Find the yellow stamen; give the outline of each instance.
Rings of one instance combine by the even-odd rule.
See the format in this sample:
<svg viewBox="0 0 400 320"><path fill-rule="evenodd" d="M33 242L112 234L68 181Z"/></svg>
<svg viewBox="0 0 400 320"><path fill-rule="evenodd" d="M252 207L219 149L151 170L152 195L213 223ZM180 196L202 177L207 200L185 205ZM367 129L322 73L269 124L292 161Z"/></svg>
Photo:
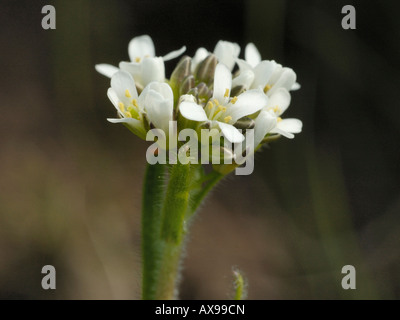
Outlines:
<svg viewBox="0 0 400 320"><path fill-rule="evenodd" d="M270 90L272 86L267 84L264 88L264 93L266 93Z"/></svg>
<svg viewBox="0 0 400 320"><path fill-rule="evenodd" d="M130 112L129 111L125 111L124 113L125 117L130 118L132 118L132 116Z"/></svg>
<svg viewBox="0 0 400 320"><path fill-rule="evenodd" d="M136 99L133 99L132 102L133 106L138 107L138 104Z"/></svg>
<svg viewBox="0 0 400 320"><path fill-rule="evenodd" d="M122 111L120 112L125 112L125 105L121 102L118 103L119 109Z"/></svg>
<svg viewBox="0 0 400 320"><path fill-rule="evenodd" d="M131 95L128 89L126 89L125 92L125 96L129 98L131 97Z"/></svg>
<svg viewBox="0 0 400 320"><path fill-rule="evenodd" d="M277 118L277 122L279 122L283 120L281 119L283 118L279 117Z"/></svg>
<svg viewBox="0 0 400 320"><path fill-rule="evenodd" d="M213 104L210 100L207 104L208 109L211 110L213 108Z"/></svg>
<svg viewBox="0 0 400 320"><path fill-rule="evenodd" d="M236 95L234 98L232 98L230 102L233 104L235 104L238 99Z"/></svg>
<svg viewBox="0 0 400 320"><path fill-rule="evenodd" d="M225 98L229 97L229 90L230 89L226 88L224 96Z"/></svg>
<svg viewBox="0 0 400 320"><path fill-rule="evenodd" d="M216 99L215 99L212 101L216 104L215 105L219 106L219 101Z"/></svg>
<svg viewBox="0 0 400 320"><path fill-rule="evenodd" d="M223 111L224 107L220 105L219 104L217 111L217 112L222 111Z"/></svg>
<svg viewBox="0 0 400 320"><path fill-rule="evenodd" d="M232 120L232 117L230 116L228 116L224 118L224 121L227 123Z"/></svg>
<svg viewBox="0 0 400 320"><path fill-rule="evenodd" d="M135 62L139 63L141 60L141 58L140 57L136 57L135 60Z"/></svg>

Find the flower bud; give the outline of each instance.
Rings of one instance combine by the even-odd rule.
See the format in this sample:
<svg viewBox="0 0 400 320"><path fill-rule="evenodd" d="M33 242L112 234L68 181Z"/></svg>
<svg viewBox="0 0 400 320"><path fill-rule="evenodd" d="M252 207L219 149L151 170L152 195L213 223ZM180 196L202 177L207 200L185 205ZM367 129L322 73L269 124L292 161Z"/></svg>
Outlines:
<svg viewBox="0 0 400 320"><path fill-rule="evenodd" d="M249 129L253 129L255 126L255 122L254 120L250 118L245 116L236 121L237 122L233 125L238 129L243 129L241 130Z"/></svg>
<svg viewBox="0 0 400 320"><path fill-rule="evenodd" d="M179 94L182 95L186 94L194 87L195 83L194 76L192 75L188 75L190 76L185 77L182 82L179 89Z"/></svg>
<svg viewBox="0 0 400 320"><path fill-rule="evenodd" d="M208 85L211 85L213 81L214 77L215 69L217 65L218 61L215 55L211 54L205 59L201 62L199 64L197 69L195 73L196 79L200 82L204 82Z"/></svg>
<svg viewBox="0 0 400 320"><path fill-rule="evenodd" d="M212 97L212 92L204 82L200 82L196 87L198 90L198 98L201 102L202 99L205 102Z"/></svg>
<svg viewBox="0 0 400 320"><path fill-rule="evenodd" d="M232 88L230 96L231 95L232 97L236 96L238 96L242 93L246 91L245 87L243 86L236 86Z"/></svg>
<svg viewBox="0 0 400 320"><path fill-rule="evenodd" d="M185 56L181 58L181 59L174 70L171 75L170 81L172 86L179 88L186 77L190 75L191 63L191 59L189 56Z"/></svg>

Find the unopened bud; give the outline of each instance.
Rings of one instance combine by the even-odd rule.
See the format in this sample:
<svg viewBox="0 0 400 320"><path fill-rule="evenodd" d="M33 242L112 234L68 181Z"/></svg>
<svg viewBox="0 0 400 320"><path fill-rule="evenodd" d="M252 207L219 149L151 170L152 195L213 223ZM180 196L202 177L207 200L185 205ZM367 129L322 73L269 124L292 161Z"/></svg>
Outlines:
<svg viewBox="0 0 400 320"><path fill-rule="evenodd" d="M252 119L248 117L243 117L236 121L237 122L233 125L238 129L243 129L241 130L249 129L253 129L255 125L255 121Z"/></svg>
<svg viewBox="0 0 400 320"><path fill-rule="evenodd" d="M231 95L232 97L236 96L238 96L242 93L246 91L245 87L243 86L236 86L232 88L230 96Z"/></svg>
<svg viewBox="0 0 400 320"><path fill-rule="evenodd" d="M179 92L181 96L182 95L187 94L194 86L195 82L194 77L193 75L188 75L190 76L185 77L182 82L180 86Z"/></svg>
<svg viewBox="0 0 400 320"><path fill-rule="evenodd" d="M173 86L179 87L184 79L185 78L190 75L191 63L191 59L189 56L185 56L181 58L181 59L174 70L171 75L170 81Z"/></svg>
<svg viewBox="0 0 400 320"><path fill-rule="evenodd" d="M200 82L196 87L198 90L198 97L201 101L202 99L205 101L206 101L211 98L212 94L212 92L204 82Z"/></svg>
<svg viewBox="0 0 400 320"><path fill-rule="evenodd" d="M205 59L201 62L199 64L195 73L196 79L201 82L204 82L209 85L211 84L214 78L215 69L218 62L218 61L215 55L211 54Z"/></svg>

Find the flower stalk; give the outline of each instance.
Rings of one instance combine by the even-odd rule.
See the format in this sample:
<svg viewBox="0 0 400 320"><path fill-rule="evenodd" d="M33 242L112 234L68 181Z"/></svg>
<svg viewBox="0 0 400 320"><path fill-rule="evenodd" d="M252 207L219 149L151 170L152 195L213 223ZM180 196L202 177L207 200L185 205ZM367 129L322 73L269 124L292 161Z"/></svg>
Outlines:
<svg viewBox="0 0 400 320"><path fill-rule="evenodd" d="M144 178L142 205L142 256L143 276L142 299L177 299L182 255L188 228L193 216L210 192L220 180L253 157L254 152L261 149L262 145L283 136L291 139L302 130L302 122L297 119L281 119L292 100L289 92L299 88L294 71L273 61L261 60L261 56L253 44L247 44L245 51L245 60L239 59L240 48L238 44L220 40L212 53L204 48L199 48L193 57L183 56L168 80L165 76L165 62L178 57L186 50L186 46L162 56L157 56L152 39L146 35L132 38L128 47L129 61L121 61L117 67L107 64L95 65L96 71L112 79L107 94L116 110L117 118L108 118L109 122L123 124L138 137L148 141L157 136L157 142L149 147L146 157L149 163ZM236 299L244 298L244 277L237 273ZM170 131L171 123L176 125L175 130L181 149L173 150L178 146L165 143L174 135ZM179 161L169 155L171 162L164 162L166 153L178 155ZM209 164L211 160L212 171L206 175L203 164ZM251 174L252 170L247 173L241 173L238 169L236 174ZM237 63L239 70L232 73ZM181 156L189 161L180 161ZM196 152L201 149L201 156ZM205 133L203 142L203 128Z"/></svg>

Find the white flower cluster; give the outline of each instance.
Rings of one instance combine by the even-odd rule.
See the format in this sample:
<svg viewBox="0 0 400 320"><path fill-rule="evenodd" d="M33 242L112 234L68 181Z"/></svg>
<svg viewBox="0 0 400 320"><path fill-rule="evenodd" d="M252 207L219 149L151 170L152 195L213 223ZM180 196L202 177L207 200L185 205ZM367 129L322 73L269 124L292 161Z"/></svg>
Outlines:
<svg viewBox="0 0 400 320"><path fill-rule="evenodd" d="M302 130L302 122L297 119L281 119L282 115L289 106L291 98L289 91L298 89L300 85L296 82L296 75L294 71L273 61L263 60L254 44L250 43L245 47L245 60L239 58L240 48L238 44L220 40L212 53L203 48L199 48L193 57L183 56L170 77L166 80L164 62L180 56L187 48L183 47L162 57L157 57L152 39L147 35L132 38L127 48L131 62L120 62L119 68L106 64L96 65L96 70L102 74L111 78L111 86L108 90L108 97L116 108L119 116L117 119L107 119L114 123L123 123L140 138L145 139L148 131L154 128L162 129L167 135L170 121L178 121L178 131L188 128L198 130L202 128L215 129L230 143L243 143L245 138L240 129L254 129L254 145L255 149L270 138L281 135L291 139Z"/></svg>

